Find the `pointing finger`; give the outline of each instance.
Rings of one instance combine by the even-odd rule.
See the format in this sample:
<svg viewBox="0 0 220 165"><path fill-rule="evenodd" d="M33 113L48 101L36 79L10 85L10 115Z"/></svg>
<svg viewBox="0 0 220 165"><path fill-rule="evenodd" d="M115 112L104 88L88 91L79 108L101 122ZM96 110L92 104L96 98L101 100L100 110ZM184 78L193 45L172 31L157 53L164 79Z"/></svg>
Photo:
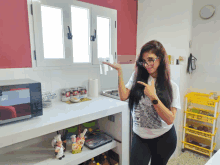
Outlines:
<svg viewBox="0 0 220 165"><path fill-rule="evenodd" d="M145 86L148 85L146 83L139 81L136 82Z"/></svg>

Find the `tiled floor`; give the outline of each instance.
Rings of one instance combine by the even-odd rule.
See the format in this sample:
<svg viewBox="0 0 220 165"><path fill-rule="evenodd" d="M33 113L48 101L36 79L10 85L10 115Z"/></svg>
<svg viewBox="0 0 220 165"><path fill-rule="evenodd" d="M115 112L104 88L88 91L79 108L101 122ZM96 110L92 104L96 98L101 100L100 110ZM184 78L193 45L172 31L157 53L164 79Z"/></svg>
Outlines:
<svg viewBox="0 0 220 165"><path fill-rule="evenodd" d="M166 164L169 165L205 165L205 164L210 158L207 156L197 153L193 152L189 150L185 150L185 152L182 152L178 158L176 158L170 159L168 163Z"/></svg>

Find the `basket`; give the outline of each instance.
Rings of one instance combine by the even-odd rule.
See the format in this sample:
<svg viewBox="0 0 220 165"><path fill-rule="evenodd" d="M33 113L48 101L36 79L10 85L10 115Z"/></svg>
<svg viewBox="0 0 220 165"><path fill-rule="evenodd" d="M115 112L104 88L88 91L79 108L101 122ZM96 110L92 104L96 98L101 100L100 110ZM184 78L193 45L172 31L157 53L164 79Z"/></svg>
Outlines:
<svg viewBox="0 0 220 165"><path fill-rule="evenodd" d="M187 97L188 101L192 103L204 105L208 106L215 107L215 103L220 101L220 97L219 95L217 100L208 98L213 95L213 93L207 94L200 93L194 92L192 92L185 95Z"/></svg>
<svg viewBox="0 0 220 165"><path fill-rule="evenodd" d="M210 155L213 151L216 145L216 143L213 144L213 150L210 150L196 145L192 144L182 141L184 144L184 148L185 148L198 152L208 156L210 156Z"/></svg>
<svg viewBox="0 0 220 165"><path fill-rule="evenodd" d="M215 133L214 134L207 132L197 130L192 128L186 127L184 127L186 132L186 133L196 136L210 140L212 140L212 136L216 136L215 135L217 131L217 127L215 130Z"/></svg>
<svg viewBox="0 0 220 165"><path fill-rule="evenodd" d="M213 124L214 120L218 118L219 113L217 113L216 117L213 117L209 116L196 113L185 111L186 115L186 118L200 121L209 123Z"/></svg>

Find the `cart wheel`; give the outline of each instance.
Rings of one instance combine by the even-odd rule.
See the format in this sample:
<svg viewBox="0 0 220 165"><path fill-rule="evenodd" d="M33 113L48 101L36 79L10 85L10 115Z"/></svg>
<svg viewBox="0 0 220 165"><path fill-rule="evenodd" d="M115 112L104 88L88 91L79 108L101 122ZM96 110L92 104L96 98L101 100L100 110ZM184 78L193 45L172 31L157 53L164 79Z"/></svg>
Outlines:
<svg viewBox="0 0 220 165"><path fill-rule="evenodd" d="M214 150L213 153L213 155L218 151L216 150Z"/></svg>
<svg viewBox="0 0 220 165"><path fill-rule="evenodd" d="M182 152L185 152L185 149L181 149Z"/></svg>

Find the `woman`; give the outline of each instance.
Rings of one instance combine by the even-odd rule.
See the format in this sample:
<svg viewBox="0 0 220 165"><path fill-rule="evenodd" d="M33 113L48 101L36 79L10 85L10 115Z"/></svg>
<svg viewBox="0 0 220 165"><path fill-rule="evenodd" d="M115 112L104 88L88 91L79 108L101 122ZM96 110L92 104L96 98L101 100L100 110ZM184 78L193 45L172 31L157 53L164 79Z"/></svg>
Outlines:
<svg viewBox="0 0 220 165"><path fill-rule="evenodd" d="M144 45L136 61L135 70L127 84L124 86L122 71L120 64L114 64L102 62L112 67L118 71L119 89L119 95L121 100L127 100L129 97L129 108L132 113L133 121L133 133L130 162L130 165L148 165L151 158L151 165L166 165L169 159L175 151L177 143L177 138L175 129L173 124L177 109L181 109L180 102L179 88L178 88L177 84L170 79L170 71L167 53L161 43L155 40L152 40Z"/></svg>

